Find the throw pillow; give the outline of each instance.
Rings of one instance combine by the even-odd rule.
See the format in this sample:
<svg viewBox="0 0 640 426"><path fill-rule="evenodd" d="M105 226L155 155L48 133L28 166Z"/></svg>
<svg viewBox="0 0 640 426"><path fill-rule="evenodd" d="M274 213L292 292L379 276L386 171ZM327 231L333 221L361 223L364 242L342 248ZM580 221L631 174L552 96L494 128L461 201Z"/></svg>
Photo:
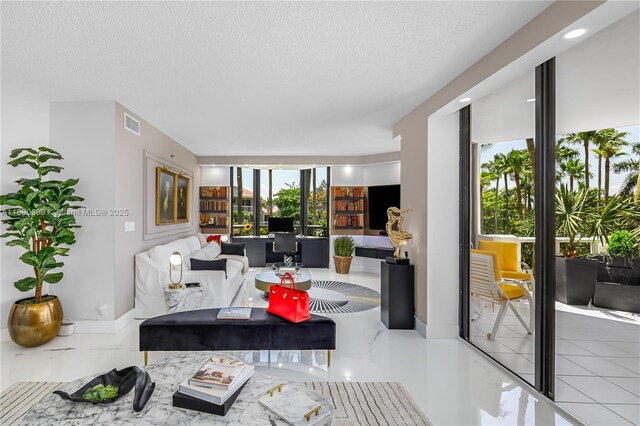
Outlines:
<svg viewBox="0 0 640 426"><path fill-rule="evenodd" d="M215 242L220 245L221 243L221 235L211 235L207 237L207 241L208 243L213 242Z"/></svg>
<svg viewBox="0 0 640 426"><path fill-rule="evenodd" d="M196 270L200 271L207 270L216 270L225 272L225 278L227 278L227 273L226 269L227 263L227 259L211 260L203 260L191 258L191 270Z"/></svg>
<svg viewBox="0 0 640 426"><path fill-rule="evenodd" d="M245 254L245 244L243 243L224 243L224 241L221 245L221 250L222 254L229 255L233 255L244 256Z"/></svg>

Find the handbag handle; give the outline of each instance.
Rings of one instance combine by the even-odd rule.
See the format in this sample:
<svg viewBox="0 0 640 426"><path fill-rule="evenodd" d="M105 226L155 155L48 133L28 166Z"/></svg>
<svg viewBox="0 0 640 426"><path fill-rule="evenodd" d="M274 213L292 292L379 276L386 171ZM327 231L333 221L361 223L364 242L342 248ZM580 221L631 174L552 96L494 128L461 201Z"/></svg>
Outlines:
<svg viewBox="0 0 640 426"><path fill-rule="evenodd" d="M288 277L290 280L292 289L297 290L294 279L293 275L289 272L287 272L283 274L280 284L282 284L280 285L286 284L286 278Z"/></svg>

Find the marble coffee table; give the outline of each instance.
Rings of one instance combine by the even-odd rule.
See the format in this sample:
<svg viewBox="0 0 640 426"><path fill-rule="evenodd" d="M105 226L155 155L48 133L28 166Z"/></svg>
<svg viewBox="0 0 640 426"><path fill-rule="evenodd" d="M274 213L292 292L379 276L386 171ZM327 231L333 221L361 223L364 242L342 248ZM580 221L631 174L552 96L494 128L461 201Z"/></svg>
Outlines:
<svg viewBox="0 0 640 426"><path fill-rule="evenodd" d="M53 394L49 395L32 407L23 420L24 425L83 425L87 424L102 425L254 425L285 425L287 424L258 403L258 398L271 388L281 383L289 384L313 400L318 401L322 408L332 412L322 425L331 425L335 411L330 402L319 393L306 387L301 383L291 382L257 373L251 378L229 412L224 417L178 408L172 406L172 396L182 381L195 373L198 369L212 353L198 352L176 355L157 364L148 365L147 371L156 384L155 390L144 409L138 413L134 412L132 406L134 391L112 404L101 406L88 403L74 403L64 400ZM94 376L63 384L59 389L70 393L75 391Z"/></svg>

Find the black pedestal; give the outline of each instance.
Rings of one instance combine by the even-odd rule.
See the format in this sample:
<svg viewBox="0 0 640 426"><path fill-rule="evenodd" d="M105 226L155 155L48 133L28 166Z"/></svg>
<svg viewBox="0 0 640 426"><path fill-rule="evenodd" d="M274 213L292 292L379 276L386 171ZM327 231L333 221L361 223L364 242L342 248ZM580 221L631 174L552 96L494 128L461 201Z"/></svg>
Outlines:
<svg viewBox="0 0 640 426"><path fill-rule="evenodd" d="M381 321L390 329L414 329L414 265L406 264L389 264L383 261L381 264Z"/></svg>

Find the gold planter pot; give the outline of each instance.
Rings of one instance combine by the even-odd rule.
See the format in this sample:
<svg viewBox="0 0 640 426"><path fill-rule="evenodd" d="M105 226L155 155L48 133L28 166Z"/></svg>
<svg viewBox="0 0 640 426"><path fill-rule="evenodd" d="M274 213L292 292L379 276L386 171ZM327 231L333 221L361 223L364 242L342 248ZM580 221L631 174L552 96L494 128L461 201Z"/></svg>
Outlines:
<svg viewBox="0 0 640 426"><path fill-rule="evenodd" d="M37 304L22 305L18 303L27 299L22 299L14 303L11 309L8 320L8 330L11 338L16 344L27 347L34 347L39 346L53 339L59 331L62 323L63 315L63 309L57 296L55 299Z"/></svg>
<svg viewBox="0 0 640 426"><path fill-rule="evenodd" d="M351 256L347 257L343 256L335 256L334 254L334 261L336 272L339 274L348 274L350 270L350 266L352 261L352 257Z"/></svg>

